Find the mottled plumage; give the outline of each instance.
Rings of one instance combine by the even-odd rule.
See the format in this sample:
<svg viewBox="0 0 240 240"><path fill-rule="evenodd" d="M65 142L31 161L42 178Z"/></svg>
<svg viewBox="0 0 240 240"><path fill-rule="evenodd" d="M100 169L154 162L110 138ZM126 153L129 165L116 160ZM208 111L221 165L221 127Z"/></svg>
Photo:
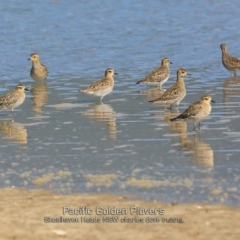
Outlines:
<svg viewBox="0 0 240 240"><path fill-rule="evenodd" d="M79 92L81 92L100 97L100 101L102 101L103 97L108 94L113 90L114 84L114 80L113 75L115 74L117 75L112 68L108 68L105 72L105 77L102 79L95 82L91 85L88 87L84 89L80 89Z"/></svg>
<svg viewBox="0 0 240 240"><path fill-rule="evenodd" d="M163 58L161 62L161 66L155 69L147 76L143 79L137 82L136 84L146 84L157 85L161 88L162 85L168 80L170 76L169 63L171 63L169 58Z"/></svg>
<svg viewBox="0 0 240 240"><path fill-rule="evenodd" d="M46 66L43 65L40 61L40 59L37 53L33 53L29 56L31 57L27 60L31 60L32 62L32 67L30 72L30 76L35 80L41 80L39 81L46 80L48 74L48 70Z"/></svg>
<svg viewBox="0 0 240 240"><path fill-rule="evenodd" d="M187 72L185 69L181 68L177 71L177 80L175 84L173 85L163 93L160 97L148 102L155 103L161 103L166 105L170 105L170 109L175 103L178 106L181 101L185 96L186 95L186 91L184 81L184 76L188 75L187 74Z"/></svg>
<svg viewBox="0 0 240 240"><path fill-rule="evenodd" d="M232 74L230 75L236 76L236 72L239 71L240 71L240 60L237 58L233 57L229 54L227 52L227 47L225 43L222 43L220 46L220 47L222 51L222 60L223 66Z"/></svg>
<svg viewBox="0 0 240 240"><path fill-rule="evenodd" d="M202 96L200 101L196 102L190 106L181 114L175 118L172 118L171 121L179 120L181 119L192 120L194 124L194 126L193 130L195 130L196 123L199 123L198 127L200 130L200 122L206 118L208 117L211 112L211 102L214 102L211 97L212 96L207 95L203 95L205 96Z"/></svg>
<svg viewBox="0 0 240 240"><path fill-rule="evenodd" d="M10 110L10 108L13 112L13 109L18 107L19 106L23 103L25 99L25 95L24 90L29 91L28 88L27 90L23 84L18 84L15 89L2 96L0 99L0 109L6 110Z"/></svg>

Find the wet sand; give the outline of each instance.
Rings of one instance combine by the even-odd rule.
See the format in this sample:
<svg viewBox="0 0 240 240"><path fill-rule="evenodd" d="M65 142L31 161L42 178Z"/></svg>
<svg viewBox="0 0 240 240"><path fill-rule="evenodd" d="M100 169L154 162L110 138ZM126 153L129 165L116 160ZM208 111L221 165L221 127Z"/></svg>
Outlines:
<svg viewBox="0 0 240 240"><path fill-rule="evenodd" d="M211 205L199 203L185 204L170 204L158 202L153 202L143 201L130 196L122 196L107 194L71 195L65 196L59 195L43 190L34 190L28 191L21 189L9 188L1 189L0 196L0 209L1 239L99 239L132 239L136 238L141 239L214 239L239 239L240 233L240 210L232 207L221 205Z"/></svg>

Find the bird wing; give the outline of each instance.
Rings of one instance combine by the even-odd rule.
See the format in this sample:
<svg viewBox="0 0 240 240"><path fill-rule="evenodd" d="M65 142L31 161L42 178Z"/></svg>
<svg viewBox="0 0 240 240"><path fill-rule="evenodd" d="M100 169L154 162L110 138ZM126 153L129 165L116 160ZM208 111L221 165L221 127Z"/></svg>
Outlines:
<svg viewBox="0 0 240 240"><path fill-rule="evenodd" d="M16 92L10 92L6 94L0 98L0 108L6 106L8 106L14 104L18 101L18 93Z"/></svg>
<svg viewBox="0 0 240 240"><path fill-rule="evenodd" d="M168 74L168 72L167 68L164 68L160 67L156 69L152 71L153 72L149 74L148 77L149 78L157 81L161 81L163 79L167 78Z"/></svg>
<svg viewBox="0 0 240 240"><path fill-rule="evenodd" d="M44 64L41 63L42 67L44 67L45 70L48 74L49 72L47 68Z"/></svg>
<svg viewBox="0 0 240 240"><path fill-rule="evenodd" d="M103 89L109 86L108 82L110 81L106 78L103 79L99 80L95 82L88 87L82 90L85 91L92 91L90 90L94 91L98 89L104 90Z"/></svg>
<svg viewBox="0 0 240 240"><path fill-rule="evenodd" d="M138 83L148 82L152 82L154 81L159 82L167 78L169 73L168 69L164 67L164 68L161 66L155 69L143 79L137 82Z"/></svg>
<svg viewBox="0 0 240 240"><path fill-rule="evenodd" d="M166 90L162 96L159 98L163 101L164 101L176 98L176 96L178 96L180 94L181 90L178 86L174 84L173 86Z"/></svg>
<svg viewBox="0 0 240 240"><path fill-rule="evenodd" d="M202 104L201 106L200 102L197 102L195 103L189 107L181 114L177 117L174 119L185 119L193 117L195 117L199 112L202 108Z"/></svg>
<svg viewBox="0 0 240 240"><path fill-rule="evenodd" d="M162 95L158 98L151 101L149 101L154 103L155 102L161 101L165 102L163 101L168 101L172 99L173 99L177 98L175 97L179 95L181 90L177 85L175 82L175 84L165 91L163 95Z"/></svg>

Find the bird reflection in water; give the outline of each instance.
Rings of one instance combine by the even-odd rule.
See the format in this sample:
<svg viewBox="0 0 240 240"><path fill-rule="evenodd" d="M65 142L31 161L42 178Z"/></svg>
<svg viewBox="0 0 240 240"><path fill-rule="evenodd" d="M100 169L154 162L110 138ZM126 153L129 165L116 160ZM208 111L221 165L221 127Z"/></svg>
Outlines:
<svg viewBox="0 0 240 240"><path fill-rule="evenodd" d="M144 89L139 91L138 92L143 95L143 99L147 101L158 98L159 97L165 92L165 90L158 88L152 88L148 89Z"/></svg>
<svg viewBox="0 0 240 240"><path fill-rule="evenodd" d="M48 93L47 95L48 88L47 84L43 82L38 83L34 84L33 84L31 89L30 92L32 93L33 97L31 99L33 103L34 107L33 106L33 111L36 113L41 113L42 111L42 107L47 104L48 100Z"/></svg>
<svg viewBox="0 0 240 240"><path fill-rule="evenodd" d="M116 139L116 118L115 114L116 114L112 107L108 104L99 103L95 103L88 111L84 113L81 114L84 116L90 118L95 119L106 124L107 127L108 137L112 139Z"/></svg>
<svg viewBox="0 0 240 240"><path fill-rule="evenodd" d="M214 154L213 150L210 145L202 140L200 134L193 133L188 135L187 130L187 122L185 121L180 121L178 122L171 122L168 127L170 131L178 133L178 140L179 144L177 144L176 148L184 153L184 155L192 157L195 163L204 165L209 167L213 167L214 165Z"/></svg>
<svg viewBox="0 0 240 240"><path fill-rule="evenodd" d="M14 121L13 119L9 120L0 120L0 129L1 137L11 138L10 139L10 141L11 143L26 144L28 140L27 139L27 131L23 125Z"/></svg>
<svg viewBox="0 0 240 240"><path fill-rule="evenodd" d="M228 78L225 82L223 86L223 97L224 103L228 103L230 97L239 97L240 95L240 77L235 77L233 78ZM236 100L239 102L239 99Z"/></svg>

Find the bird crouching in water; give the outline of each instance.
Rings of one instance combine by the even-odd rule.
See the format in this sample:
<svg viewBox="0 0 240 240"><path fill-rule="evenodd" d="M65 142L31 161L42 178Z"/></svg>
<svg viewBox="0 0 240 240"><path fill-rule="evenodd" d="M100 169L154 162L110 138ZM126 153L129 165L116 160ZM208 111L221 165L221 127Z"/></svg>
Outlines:
<svg viewBox="0 0 240 240"><path fill-rule="evenodd" d="M18 84L15 88L15 89L7 93L1 97L0 98L0 109L5 110L12 110L18 107L24 102L25 98L25 92L23 91L30 91L22 84Z"/></svg>
<svg viewBox="0 0 240 240"><path fill-rule="evenodd" d="M32 62L32 67L30 72L30 76L35 80L37 80L41 81L46 80L46 79L48 75L48 70L46 66L45 66L41 63L39 55L37 53L33 53L29 56L31 57L27 60L31 60Z"/></svg>
<svg viewBox="0 0 240 240"><path fill-rule="evenodd" d="M212 107L211 106L211 102L214 102L215 104L215 101L213 101L210 95L205 95L201 97L200 101L196 102L188 107L183 113L178 116L174 118L170 119L170 121L183 120L191 120L194 124L193 132L196 128L196 124L199 123L198 125L199 131L200 129L200 122L207 118L211 112Z"/></svg>
<svg viewBox="0 0 240 240"><path fill-rule="evenodd" d="M119 75L111 68L109 68L105 70L105 77L102 79L95 82L88 87L84 89L80 89L79 92L81 92L98 97L100 97L100 102L102 101L103 97L112 92L114 85L114 80L113 75Z"/></svg>

